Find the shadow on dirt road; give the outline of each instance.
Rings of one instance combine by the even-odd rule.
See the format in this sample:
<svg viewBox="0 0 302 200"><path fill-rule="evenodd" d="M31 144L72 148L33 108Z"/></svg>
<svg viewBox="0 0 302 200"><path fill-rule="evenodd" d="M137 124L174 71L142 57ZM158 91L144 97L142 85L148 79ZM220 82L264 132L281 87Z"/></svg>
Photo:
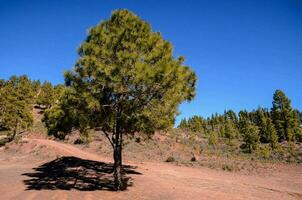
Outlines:
<svg viewBox="0 0 302 200"><path fill-rule="evenodd" d="M32 178L30 179L24 180L24 184L27 186L26 190L71 190L71 189L83 191L104 190L114 191L113 170L113 164L109 163L87 160L75 157L62 157L49 162L48 162L36 168L33 168L34 172L32 173L25 173L21 175L26 176ZM136 167L125 165L123 167L124 176L123 174L123 179L125 187L132 186L133 184L133 179L127 175L131 174L135 174L139 175L141 173L134 170Z"/></svg>

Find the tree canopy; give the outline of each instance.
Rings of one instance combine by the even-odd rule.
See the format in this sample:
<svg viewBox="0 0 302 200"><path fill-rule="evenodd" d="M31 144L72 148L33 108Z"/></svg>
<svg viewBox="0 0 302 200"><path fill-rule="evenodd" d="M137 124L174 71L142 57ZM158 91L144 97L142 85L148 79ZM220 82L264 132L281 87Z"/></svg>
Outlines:
<svg viewBox="0 0 302 200"><path fill-rule="evenodd" d="M32 108L32 104L33 106L35 92L33 88L33 84L31 80L29 80L27 76L22 76L18 77L13 75L8 81L1 81L0 94L0 128L5 129L9 131L11 135L10 140L14 139L15 135L19 132L25 130L31 126L33 122L32 113L31 114Z"/></svg>
<svg viewBox="0 0 302 200"><path fill-rule="evenodd" d="M47 81L46 80L40 88L38 94L36 103L41 107L43 107L50 108L53 103L54 103L55 99L55 93L54 88L50 82Z"/></svg>

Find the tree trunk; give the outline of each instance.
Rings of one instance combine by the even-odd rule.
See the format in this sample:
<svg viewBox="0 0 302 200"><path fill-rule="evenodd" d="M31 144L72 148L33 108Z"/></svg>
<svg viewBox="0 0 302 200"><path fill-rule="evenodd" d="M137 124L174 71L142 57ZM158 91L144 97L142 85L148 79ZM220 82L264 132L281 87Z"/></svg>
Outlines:
<svg viewBox="0 0 302 200"><path fill-rule="evenodd" d="M114 160L114 180L115 190L120 191L118 190L122 190L125 188L124 185L122 178L123 169L122 168L122 133L120 130L119 124L117 121L116 128L114 146L114 156L113 154Z"/></svg>
<svg viewBox="0 0 302 200"><path fill-rule="evenodd" d="M9 142L10 142L14 140L17 134L18 125L18 121L16 119L16 125L11 136L10 135Z"/></svg>
<svg viewBox="0 0 302 200"><path fill-rule="evenodd" d="M124 186L123 188L122 173L122 166L121 151L121 147L118 145L119 146L115 147L114 154L114 180L115 190L123 190Z"/></svg>

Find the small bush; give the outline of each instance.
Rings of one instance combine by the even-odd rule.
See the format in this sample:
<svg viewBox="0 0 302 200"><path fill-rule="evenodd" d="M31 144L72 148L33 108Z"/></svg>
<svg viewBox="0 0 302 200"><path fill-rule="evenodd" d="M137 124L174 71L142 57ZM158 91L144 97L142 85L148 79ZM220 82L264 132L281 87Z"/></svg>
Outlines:
<svg viewBox="0 0 302 200"><path fill-rule="evenodd" d="M94 130L90 129L86 129L88 130L80 130L80 140L81 140L83 144L89 144L92 140L92 136L94 132Z"/></svg>
<svg viewBox="0 0 302 200"><path fill-rule="evenodd" d="M0 147L3 146L9 141L8 138L4 138L0 139Z"/></svg>
<svg viewBox="0 0 302 200"><path fill-rule="evenodd" d="M208 144L212 146L216 146L218 142L218 136L215 132L211 132L209 133Z"/></svg>
<svg viewBox="0 0 302 200"><path fill-rule="evenodd" d="M138 143L142 142L141 141L141 138L137 137L136 139L135 137L135 142Z"/></svg>
<svg viewBox="0 0 302 200"><path fill-rule="evenodd" d="M232 165L224 164L223 163L222 168L224 171L229 171L229 172L234 170L234 167Z"/></svg>
<svg viewBox="0 0 302 200"><path fill-rule="evenodd" d="M191 159L192 162L195 162L197 160L195 156L194 155Z"/></svg>
<svg viewBox="0 0 302 200"><path fill-rule="evenodd" d="M19 144L21 142L22 138L20 135L18 135L14 138L14 142L17 144Z"/></svg>
<svg viewBox="0 0 302 200"><path fill-rule="evenodd" d="M75 140L74 143L75 144L84 144L84 141L80 138L79 138Z"/></svg>
<svg viewBox="0 0 302 200"><path fill-rule="evenodd" d="M166 160L166 162L175 162L175 158L173 156L169 156Z"/></svg>
<svg viewBox="0 0 302 200"><path fill-rule="evenodd" d="M264 148L260 148L259 151L260 157L267 159L271 157L271 153L272 153L270 149L267 147L262 147Z"/></svg>

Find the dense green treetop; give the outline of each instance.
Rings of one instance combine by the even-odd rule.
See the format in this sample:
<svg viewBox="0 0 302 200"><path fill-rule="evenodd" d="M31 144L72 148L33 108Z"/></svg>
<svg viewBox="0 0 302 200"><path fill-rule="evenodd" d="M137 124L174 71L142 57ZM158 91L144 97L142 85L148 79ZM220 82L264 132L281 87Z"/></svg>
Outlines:
<svg viewBox="0 0 302 200"><path fill-rule="evenodd" d="M35 93L33 89L31 80L29 80L27 76L22 76L18 77L13 75L8 81L1 83L0 94L0 129L6 129L11 132L12 140L16 134L20 131L22 131L28 128L32 125L33 121L32 115L31 110L32 112L32 105Z"/></svg>
<svg viewBox="0 0 302 200"><path fill-rule="evenodd" d="M50 82L46 81L45 81L40 88L40 91L39 89L36 103L40 106L42 107L43 106L47 108L50 108L53 104L55 100L55 92L54 88Z"/></svg>
<svg viewBox="0 0 302 200"><path fill-rule="evenodd" d="M173 56L172 47L171 43L163 39L160 33L153 32L150 25L131 12L126 10L114 11L110 19L102 22L96 26L90 29L89 34L85 42L84 41L79 49L80 57L73 71L70 71L65 74L66 84L74 89L79 97L83 100L84 107L88 108L87 116L93 117L95 123L89 125L103 127L104 131L111 131L114 129L113 125L117 116L121 121L126 132L141 131L147 132L169 127L174 123L174 119L178 112L177 109L179 103L185 100L191 100L195 94L195 87L196 77L194 72L188 67L183 65L184 58L180 57L176 59Z"/></svg>

